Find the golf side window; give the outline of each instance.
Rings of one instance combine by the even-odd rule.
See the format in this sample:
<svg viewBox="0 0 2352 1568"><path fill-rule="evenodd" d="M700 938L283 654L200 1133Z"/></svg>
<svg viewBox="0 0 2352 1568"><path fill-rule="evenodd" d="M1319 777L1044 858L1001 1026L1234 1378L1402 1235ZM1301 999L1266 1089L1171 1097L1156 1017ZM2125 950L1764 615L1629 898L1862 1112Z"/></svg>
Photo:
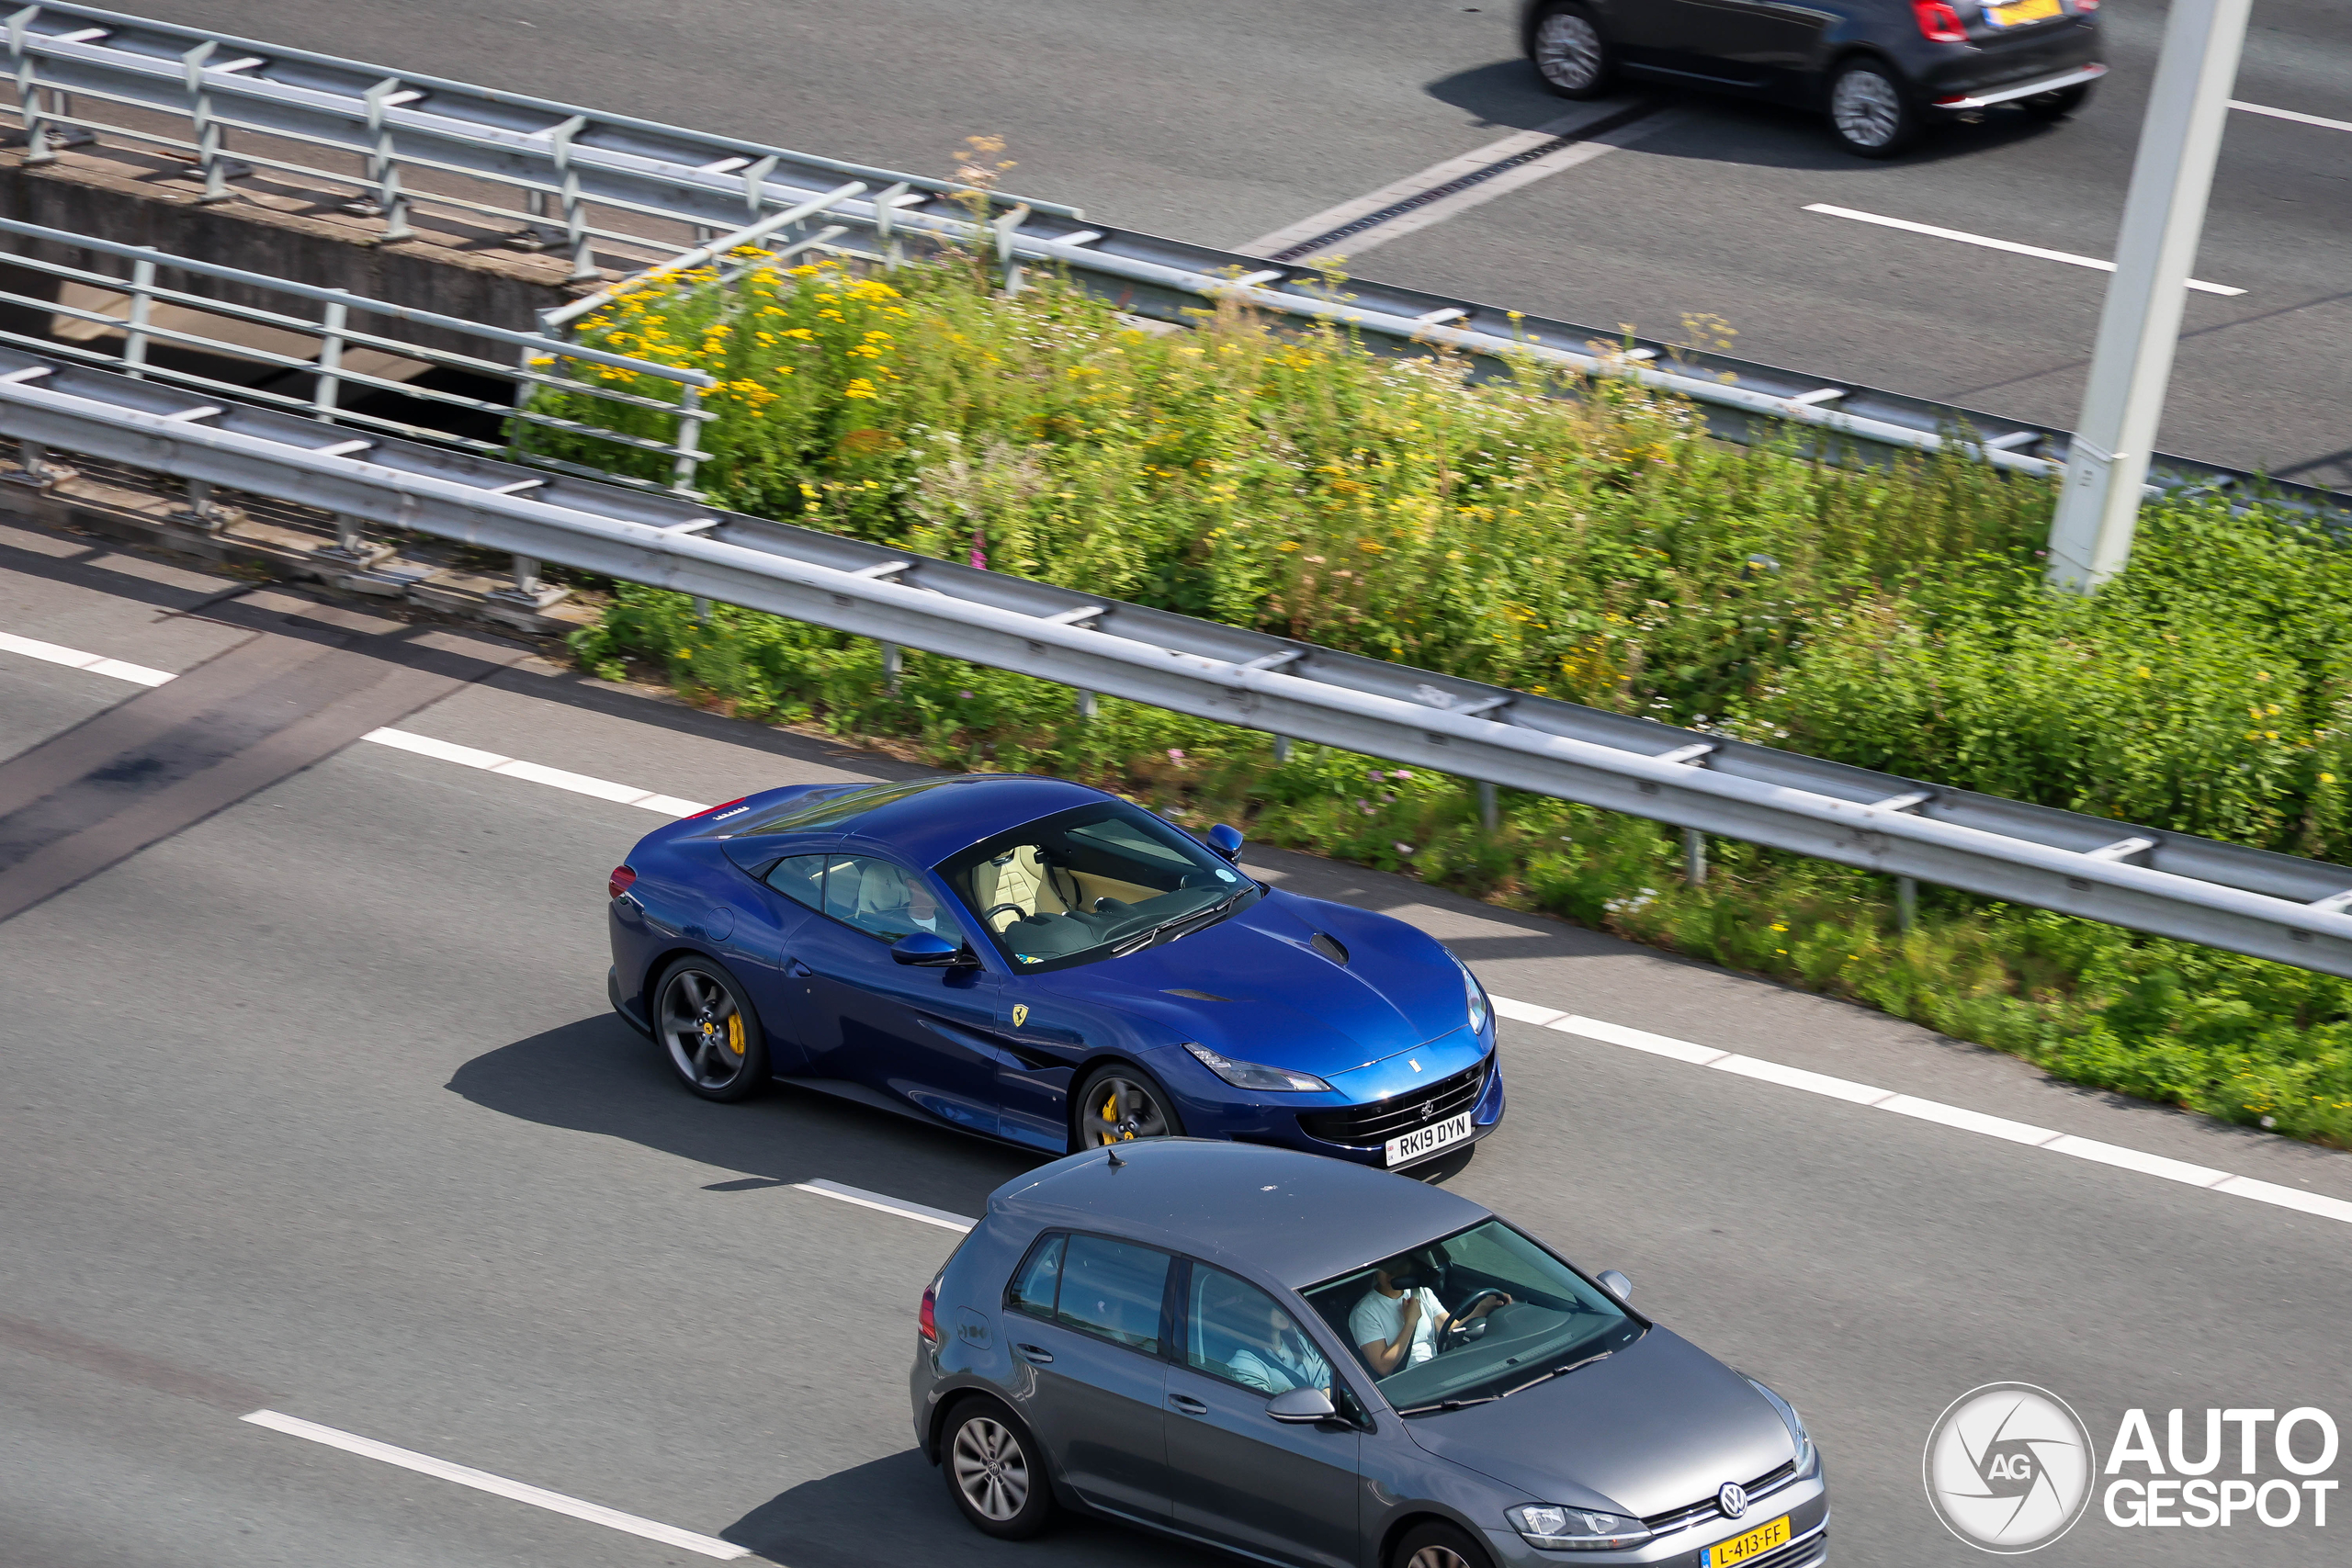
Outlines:
<svg viewBox="0 0 2352 1568"><path fill-rule="evenodd" d="M1054 1315L1067 1236L1057 1232L1040 1237L1007 1288L1006 1305L1009 1309L1050 1321Z"/></svg>
<svg viewBox="0 0 2352 1568"><path fill-rule="evenodd" d="M1194 1261L1186 1292L1185 1360L1193 1370L1270 1395L1311 1386L1330 1394L1333 1382L1331 1367L1291 1315L1265 1291L1222 1270Z"/></svg>

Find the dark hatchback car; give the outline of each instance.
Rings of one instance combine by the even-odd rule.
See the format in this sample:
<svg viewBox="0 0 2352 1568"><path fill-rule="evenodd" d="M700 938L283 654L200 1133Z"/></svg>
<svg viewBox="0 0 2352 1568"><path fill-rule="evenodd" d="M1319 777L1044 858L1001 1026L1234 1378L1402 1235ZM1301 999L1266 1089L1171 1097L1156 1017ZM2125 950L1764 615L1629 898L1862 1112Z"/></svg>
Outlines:
<svg viewBox="0 0 2352 1568"><path fill-rule="evenodd" d="M1182 1138L1072 1155L1006 1184L924 1296L910 1387L915 1434L969 1522L999 1538L1034 1536L1065 1506L1294 1568L1532 1568L1537 1563L1654 1564L1690 1568L1813 1568L1826 1558L1829 1507L1821 1456L1787 1401L1631 1308L1623 1274L1589 1275L1482 1206L1408 1178L1274 1149Z"/></svg>
<svg viewBox="0 0 2352 1568"><path fill-rule="evenodd" d="M1578 99L1610 92L1620 75L1691 85L1820 109L1848 149L1865 156L1886 157L1907 148L1930 123L2009 104L2035 117L2056 120L2082 107L2105 69L2095 0L1521 0L1521 44L1551 91Z"/></svg>

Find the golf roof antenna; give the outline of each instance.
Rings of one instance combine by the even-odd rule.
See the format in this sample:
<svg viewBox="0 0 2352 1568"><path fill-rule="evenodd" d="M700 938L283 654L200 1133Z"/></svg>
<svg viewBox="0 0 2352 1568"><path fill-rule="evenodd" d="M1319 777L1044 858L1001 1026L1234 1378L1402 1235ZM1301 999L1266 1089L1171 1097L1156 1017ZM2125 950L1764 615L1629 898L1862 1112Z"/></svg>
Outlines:
<svg viewBox="0 0 2352 1568"><path fill-rule="evenodd" d="M1114 1168L1125 1167L1127 1162L1121 1157L1114 1147L1105 1145L1107 1166Z"/></svg>

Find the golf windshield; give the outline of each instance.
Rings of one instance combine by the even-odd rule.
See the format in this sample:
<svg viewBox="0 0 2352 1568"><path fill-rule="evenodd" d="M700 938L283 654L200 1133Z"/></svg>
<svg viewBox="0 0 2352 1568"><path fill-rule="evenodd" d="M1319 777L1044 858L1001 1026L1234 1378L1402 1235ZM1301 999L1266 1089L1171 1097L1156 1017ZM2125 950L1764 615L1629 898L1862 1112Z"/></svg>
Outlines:
<svg viewBox="0 0 2352 1568"><path fill-rule="evenodd" d="M1159 942L1175 940L1247 905L1261 893L1257 885L1188 834L1139 807L1108 800L1046 817L988 840L936 867L1018 972L1066 967L1112 957Z"/></svg>
<svg viewBox="0 0 2352 1568"><path fill-rule="evenodd" d="M1330 1280L1303 1293L1351 1348L1395 1409L1410 1415L1442 1411L1449 1404L1504 1396L1630 1344L1646 1329L1612 1298L1533 1241L1498 1221L1489 1220L1446 1238Z"/></svg>

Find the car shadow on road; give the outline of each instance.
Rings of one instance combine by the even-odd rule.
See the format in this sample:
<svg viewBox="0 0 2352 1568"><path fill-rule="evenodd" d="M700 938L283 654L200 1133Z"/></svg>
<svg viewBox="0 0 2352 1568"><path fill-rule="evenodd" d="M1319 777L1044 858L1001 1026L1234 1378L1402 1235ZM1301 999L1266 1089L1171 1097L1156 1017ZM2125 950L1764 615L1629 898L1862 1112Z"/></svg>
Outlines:
<svg viewBox="0 0 2352 1568"><path fill-rule="evenodd" d="M1048 1564L1115 1562L1139 1568L1170 1568L1202 1562L1203 1552L1102 1521L1064 1514L1037 1540L1012 1547L982 1536L959 1515L937 1471L911 1446L901 1452L791 1487L720 1531L721 1537L792 1568L903 1568L907 1564L999 1563L1017 1551L1023 1562Z"/></svg>
<svg viewBox="0 0 2352 1568"><path fill-rule="evenodd" d="M2009 108L1988 111L1978 124L1952 123L1935 127L1909 152L1883 162L1861 159L1840 147L1821 115L1796 107L1642 83L1621 95L1625 104L1652 94L1665 109L1684 111L1683 122L1642 138L1636 145L1645 152L1675 158L1829 173L1895 169L1985 154L2040 138L2063 128ZM1476 117L1482 128L1541 130L1587 107L1546 93L1525 60L1512 59L1464 70L1429 83L1424 89L1430 96Z"/></svg>
<svg viewBox="0 0 2352 1568"><path fill-rule="evenodd" d="M614 1016L587 1018L486 1052L458 1067L446 1087L475 1104L525 1121L625 1140L749 1179L710 1181L706 1189L722 1194L823 1179L968 1216L983 1213L988 1192L1042 1162L1023 1151L819 1093L777 1086L734 1105L704 1101L684 1089L657 1048Z"/></svg>

